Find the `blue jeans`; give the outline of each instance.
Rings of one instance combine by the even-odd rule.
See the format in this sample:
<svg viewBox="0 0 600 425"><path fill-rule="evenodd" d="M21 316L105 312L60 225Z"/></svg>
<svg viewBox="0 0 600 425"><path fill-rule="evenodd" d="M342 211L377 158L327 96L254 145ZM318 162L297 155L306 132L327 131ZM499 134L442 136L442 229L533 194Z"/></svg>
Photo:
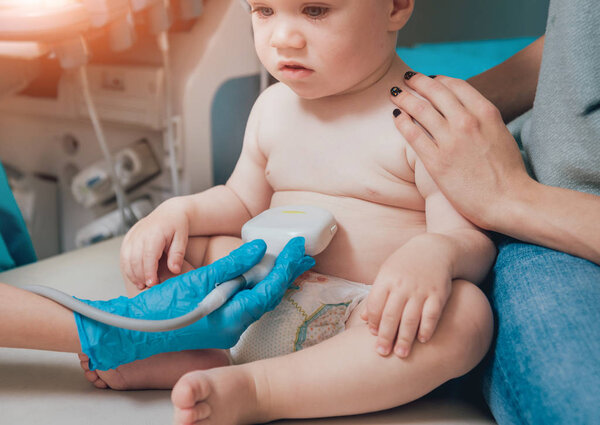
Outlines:
<svg viewBox="0 0 600 425"><path fill-rule="evenodd" d="M502 425L535 424L600 424L600 266L583 259L542 247L525 243L499 234L496 240L499 252L487 293L495 314L496 338L484 367L483 388L484 396L497 422Z"/></svg>

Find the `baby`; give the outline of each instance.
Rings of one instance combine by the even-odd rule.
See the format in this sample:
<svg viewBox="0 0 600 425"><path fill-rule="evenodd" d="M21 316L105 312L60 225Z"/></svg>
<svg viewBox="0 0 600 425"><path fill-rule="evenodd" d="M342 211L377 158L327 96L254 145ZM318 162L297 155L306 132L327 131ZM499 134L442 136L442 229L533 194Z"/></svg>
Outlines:
<svg viewBox="0 0 600 425"><path fill-rule="evenodd" d="M316 267L296 281L280 305L252 326L231 353L213 350L162 354L106 372L86 371L86 376L99 387L126 388L170 388L176 383L172 394L176 423L232 424L266 422L280 418L300 418L355 414L390 408L417 399L451 378L460 376L475 367L487 351L492 337L492 314L484 294L473 284L482 281L494 259L495 249L488 237L454 210L396 128L389 95L412 96L404 80L428 77L412 72L395 53L396 33L410 19L414 0L250 0L257 56L279 82L260 95L251 113L240 158L228 183L195 195L170 199L133 227L123 241L121 264L131 295L170 276L210 263L241 244L239 237L242 224L269 207L313 204L332 212L340 228L328 249L316 257Z"/></svg>

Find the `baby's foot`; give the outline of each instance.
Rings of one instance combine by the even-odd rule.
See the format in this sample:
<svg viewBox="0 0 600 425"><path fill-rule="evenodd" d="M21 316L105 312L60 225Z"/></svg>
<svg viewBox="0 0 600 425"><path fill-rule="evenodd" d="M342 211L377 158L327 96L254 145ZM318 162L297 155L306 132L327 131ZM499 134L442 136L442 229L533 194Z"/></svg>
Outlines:
<svg viewBox="0 0 600 425"><path fill-rule="evenodd" d="M270 419L264 410L259 406L259 399L264 403L268 397L263 395L259 397L255 377L243 366L230 366L204 371L194 371L183 376L175 386L172 392L172 401L175 408L174 425L183 425L201 423L205 425L229 425L263 423Z"/></svg>
<svg viewBox="0 0 600 425"><path fill-rule="evenodd" d="M89 366L89 358L84 354L79 354L80 364L84 372L85 378L98 388L104 389L109 388L116 390L161 389L171 389L182 375L193 370L225 366L229 364L229 359L225 351L219 350L195 350L169 353L164 353L123 365L113 370L103 371L90 371Z"/></svg>

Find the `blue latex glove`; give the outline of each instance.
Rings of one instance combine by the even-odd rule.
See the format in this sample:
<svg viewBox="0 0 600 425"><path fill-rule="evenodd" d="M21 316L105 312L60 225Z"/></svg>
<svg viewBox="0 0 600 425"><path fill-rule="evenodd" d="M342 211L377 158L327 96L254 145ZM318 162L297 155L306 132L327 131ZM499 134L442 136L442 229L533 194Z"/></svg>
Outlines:
<svg viewBox="0 0 600 425"><path fill-rule="evenodd" d="M252 289L240 291L219 309L189 326L173 331L153 333L121 329L100 323L74 312L82 350L89 358L90 370L104 370L113 369L120 365L160 353L194 349L217 348L225 349L234 346L248 326L278 305L289 286L300 274L314 266L314 259L305 255L304 238L295 238L289 242L279 256L270 274ZM167 319L180 316L193 310L198 304L217 284L241 275L261 260L266 250L265 241L255 240L244 245L212 264L170 279L141 293L133 298L120 297L109 301L81 301L108 312L128 317L148 319Z"/></svg>

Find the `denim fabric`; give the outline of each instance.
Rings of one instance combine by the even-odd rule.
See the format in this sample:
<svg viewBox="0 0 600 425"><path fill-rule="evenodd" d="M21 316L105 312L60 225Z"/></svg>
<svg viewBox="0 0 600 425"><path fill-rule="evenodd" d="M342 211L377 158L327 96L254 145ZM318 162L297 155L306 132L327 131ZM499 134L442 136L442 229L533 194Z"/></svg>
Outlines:
<svg viewBox="0 0 600 425"><path fill-rule="evenodd" d="M491 278L488 294L495 316L497 335L485 366L483 384L484 395L497 422L502 425L533 424L600 424L600 267L586 260L549 249L521 242L505 236L498 236L496 240L499 253Z"/></svg>

